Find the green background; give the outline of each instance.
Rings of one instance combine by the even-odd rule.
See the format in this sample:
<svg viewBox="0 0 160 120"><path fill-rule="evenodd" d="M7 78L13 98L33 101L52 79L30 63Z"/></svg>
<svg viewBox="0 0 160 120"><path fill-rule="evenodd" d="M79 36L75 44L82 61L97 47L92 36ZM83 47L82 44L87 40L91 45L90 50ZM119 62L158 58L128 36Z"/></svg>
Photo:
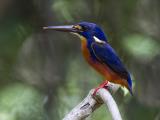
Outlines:
<svg viewBox="0 0 160 120"><path fill-rule="evenodd" d="M110 44L116 51L132 75L134 96L130 96L125 88L120 89L114 96L124 120L160 120L160 79L160 27L159 23L160 19L160 0L125 0L121 1L113 0L27 0L1 0L0 3L0 120L60 120L76 105L87 95L90 90L102 82L102 77L93 70L85 61L82 56L80 49L80 39L68 33L61 33L53 31L46 31L42 30L42 26L55 25L63 25L74 24L83 21L89 21L100 25L107 35ZM111 117L107 109L103 106L95 111L89 118L95 120L110 120Z"/></svg>

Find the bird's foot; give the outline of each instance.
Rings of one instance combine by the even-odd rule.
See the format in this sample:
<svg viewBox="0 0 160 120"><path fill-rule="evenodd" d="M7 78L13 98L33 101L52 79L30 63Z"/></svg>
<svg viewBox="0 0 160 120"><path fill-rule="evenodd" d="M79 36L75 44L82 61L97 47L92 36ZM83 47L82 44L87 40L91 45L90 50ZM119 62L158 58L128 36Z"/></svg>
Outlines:
<svg viewBox="0 0 160 120"><path fill-rule="evenodd" d="M105 88L105 90L108 83L108 81L105 81L96 88L95 89L93 95L94 97L96 95L97 91L101 88Z"/></svg>

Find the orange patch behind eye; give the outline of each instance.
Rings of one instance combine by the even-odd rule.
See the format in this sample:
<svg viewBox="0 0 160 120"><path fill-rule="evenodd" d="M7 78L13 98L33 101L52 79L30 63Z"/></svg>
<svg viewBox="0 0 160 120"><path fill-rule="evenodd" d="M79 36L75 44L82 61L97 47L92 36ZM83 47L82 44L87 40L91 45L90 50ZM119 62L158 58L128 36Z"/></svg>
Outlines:
<svg viewBox="0 0 160 120"><path fill-rule="evenodd" d="M74 28L81 30L83 28L79 25L75 25Z"/></svg>

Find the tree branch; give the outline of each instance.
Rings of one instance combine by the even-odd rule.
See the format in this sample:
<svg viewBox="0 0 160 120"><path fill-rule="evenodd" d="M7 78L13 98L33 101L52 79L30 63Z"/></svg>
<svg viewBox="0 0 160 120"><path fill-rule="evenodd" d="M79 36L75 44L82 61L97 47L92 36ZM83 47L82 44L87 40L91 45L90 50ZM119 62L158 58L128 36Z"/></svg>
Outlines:
<svg viewBox="0 0 160 120"><path fill-rule="evenodd" d="M85 120L85 118L86 118L90 115L91 115L93 111L94 111L98 108L104 103L108 108L111 114L113 120L122 120L118 107L116 103L111 94L112 93L116 92L118 89L119 87L120 86L109 82L107 86L106 85L107 90L104 88L102 88L97 91L96 96L93 96L94 89L92 89L84 100L66 115L63 119L64 120Z"/></svg>

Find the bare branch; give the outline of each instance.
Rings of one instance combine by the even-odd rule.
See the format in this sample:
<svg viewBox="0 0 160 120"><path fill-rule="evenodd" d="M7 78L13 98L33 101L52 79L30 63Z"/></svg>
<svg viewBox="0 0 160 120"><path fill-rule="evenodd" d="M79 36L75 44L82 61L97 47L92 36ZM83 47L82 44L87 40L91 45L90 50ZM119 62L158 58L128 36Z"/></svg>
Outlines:
<svg viewBox="0 0 160 120"><path fill-rule="evenodd" d="M105 104L108 108L111 114L113 120L122 120L121 116L119 112L119 110L115 101L110 93L111 92L116 92L119 87L118 85L108 82L110 83L107 86L107 90L103 88L102 88L97 91L96 96L93 96L94 89L92 89L84 100L66 115L63 119L64 120L85 120L85 118L86 118L90 115L91 115L93 111L100 107L104 102Z"/></svg>
<svg viewBox="0 0 160 120"><path fill-rule="evenodd" d="M122 120L118 107L115 101L112 96L109 92L110 91L108 91L104 89L100 89L97 94L108 107L109 110L111 114L113 120Z"/></svg>

